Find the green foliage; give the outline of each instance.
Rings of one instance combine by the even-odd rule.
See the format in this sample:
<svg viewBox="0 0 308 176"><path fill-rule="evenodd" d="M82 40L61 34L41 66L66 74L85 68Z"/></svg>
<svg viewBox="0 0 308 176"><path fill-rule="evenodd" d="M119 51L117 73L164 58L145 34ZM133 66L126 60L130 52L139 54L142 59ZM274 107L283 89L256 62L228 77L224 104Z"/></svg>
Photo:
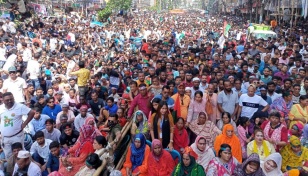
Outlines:
<svg viewBox="0 0 308 176"><path fill-rule="evenodd" d="M106 21L108 18L112 13L114 11L119 12L117 11L123 10L127 10L131 7L132 3L132 0L110 0L106 5L104 9L98 12L98 16L101 21Z"/></svg>

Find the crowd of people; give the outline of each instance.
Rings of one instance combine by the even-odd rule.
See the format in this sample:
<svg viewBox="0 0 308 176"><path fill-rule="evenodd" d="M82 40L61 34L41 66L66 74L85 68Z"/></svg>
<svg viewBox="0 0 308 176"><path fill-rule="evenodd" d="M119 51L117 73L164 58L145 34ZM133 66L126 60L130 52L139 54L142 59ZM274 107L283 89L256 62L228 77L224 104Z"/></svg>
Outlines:
<svg viewBox="0 0 308 176"><path fill-rule="evenodd" d="M271 29L277 33L278 37L265 39L247 38L247 28L252 25L243 18L232 16L225 17L214 15L204 20L205 16L195 12L179 14L143 12L126 16L124 20L118 21L116 16L110 17L105 27L91 26L91 20L77 15L69 15L48 20L34 19L18 28L9 18L0 23L0 101L0 120L1 143L0 150L0 175L19 176L90 176L94 175L153 176L294 176L308 175L308 76L306 63L308 58L308 42L306 30L300 27L290 28L286 25L278 24L275 20L263 22L272 25ZM224 27L226 22L233 25L227 33Z"/></svg>

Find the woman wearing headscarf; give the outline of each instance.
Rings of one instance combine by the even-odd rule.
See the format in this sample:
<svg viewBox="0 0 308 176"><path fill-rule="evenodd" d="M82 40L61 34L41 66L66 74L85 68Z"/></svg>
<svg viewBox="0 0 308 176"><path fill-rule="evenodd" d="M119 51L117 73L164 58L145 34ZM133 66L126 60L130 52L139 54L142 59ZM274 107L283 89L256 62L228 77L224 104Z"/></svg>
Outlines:
<svg viewBox="0 0 308 176"><path fill-rule="evenodd" d="M97 127L94 117L87 117L85 121L85 124L93 126L95 129L96 136L98 136L102 135L98 128Z"/></svg>
<svg viewBox="0 0 308 176"><path fill-rule="evenodd" d="M192 150L198 155L198 158L196 160L197 163L203 166L204 170L206 170L211 159L213 159L215 156L214 150L206 143L206 138L202 136L198 136L195 141L191 146Z"/></svg>
<svg viewBox="0 0 308 176"><path fill-rule="evenodd" d="M148 157L148 164L147 169L148 167L148 171L147 175L150 176L170 176L175 166L175 163L170 153L162 148L162 144L160 140L156 139L155 138L152 142L151 152Z"/></svg>
<svg viewBox="0 0 308 176"><path fill-rule="evenodd" d="M302 146L306 148L308 148L308 124L306 124L303 129L303 133L301 141Z"/></svg>
<svg viewBox="0 0 308 176"><path fill-rule="evenodd" d="M223 133L216 137L216 139L214 143L214 148L217 153L218 153L222 144L229 144L231 147L232 145L232 154L241 164L242 160L242 153L240 141L238 137L234 134L234 129L232 125L230 124L226 124L223 129Z"/></svg>
<svg viewBox="0 0 308 176"><path fill-rule="evenodd" d="M239 136L238 135L238 130L236 124L232 119L230 113L226 112L223 112L221 116L221 119L217 122L217 126L219 130L222 130L224 126L224 125L229 124L230 124L234 127L235 131L235 135Z"/></svg>
<svg viewBox="0 0 308 176"><path fill-rule="evenodd" d="M260 166L260 162L259 155L255 153L253 153L241 164L237 165L237 166L234 171L233 175L236 176L265 176L265 174L263 172L261 167Z"/></svg>
<svg viewBox="0 0 308 176"><path fill-rule="evenodd" d="M198 118L190 123L189 126L190 130L193 132L190 136L190 140L191 142L195 141L196 136L201 136L205 137L207 144L209 147L213 147L215 138L222 132L217 128L217 127L212 121L208 120L208 115L206 114L207 113L203 111L199 113Z"/></svg>
<svg viewBox="0 0 308 176"><path fill-rule="evenodd" d="M283 117L287 118L289 115L289 113L293 105L292 96L292 92L290 91L283 91L282 93L282 97L276 98L272 103L270 107L269 111L273 110L277 110Z"/></svg>
<svg viewBox="0 0 308 176"><path fill-rule="evenodd" d="M185 128L185 120L181 117L180 117L176 119L176 122L174 130L173 141L174 141L173 145L174 149L178 151L179 153L183 153L186 146L187 147L189 144L189 137L187 132Z"/></svg>
<svg viewBox="0 0 308 176"><path fill-rule="evenodd" d="M59 172L64 175L67 176L74 176L78 171L81 166L83 166L86 159L89 154L94 152L93 146L92 144L96 136L95 128L93 126L84 124L80 129L80 131L79 142L76 142L74 146L68 150L68 156L64 157L60 157L60 163Z"/></svg>
<svg viewBox="0 0 308 176"><path fill-rule="evenodd" d="M260 129L256 129L254 133L254 140L248 143L247 148L247 156L249 156L254 153L257 153L259 156L261 163L262 164L266 157L267 157L271 154L276 152L274 146L270 143L264 139L264 135L262 130Z"/></svg>
<svg viewBox="0 0 308 176"><path fill-rule="evenodd" d="M133 116L133 122L131 130L131 133L133 136L139 133L141 133L145 135L147 139L148 137L149 139L149 132L148 121L146 115L141 111L139 110L135 112Z"/></svg>
<svg viewBox="0 0 308 176"><path fill-rule="evenodd" d="M246 159L247 157L247 144L253 139L253 135L250 135L249 130L250 121L248 117L241 117L239 120L238 132L238 136L240 140L242 150L243 154L243 159Z"/></svg>
<svg viewBox="0 0 308 176"><path fill-rule="evenodd" d="M293 169L296 169L303 166L303 161L307 161L308 159L308 149L302 146L299 138L293 135L290 138L290 143L288 144L280 150L280 153L282 157L282 166L281 168L283 172Z"/></svg>
<svg viewBox="0 0 308 176"><path fill-rule="evenodd" d="M273 153L267 157L263 163L261 163L261 167L263 171L266 176L282 176L283 174L281 170L282 160L282 158L280 154L278 153Z"/></svg>
<svg viewBox="0 0 308 176"><path fill-rule="evenodd" d="M145 136L141 133L139 133L135 135L134 140L128 150L124 164L122 169L121 172L123 176L129 176L133 174L133 175L146 176L147 174L148 161L148 157L150 153L150 147L146 145L146 141Z"/></svg>
<svg viewBox="0 0 308 176"><path fill-rule="evenodd" d="M304 126L302 123L298 122L294 124L290 127L288 135L288 140L292 135L296 136L301 139L302 138L302 134Z"/></svg>
<svg viewBox="0 0 308 176"><path fill-rule="evenodd" d="M209 163L208 167L206 170L206 176L230 176L233 174L236 167L239 164L237 160L233 155L233 148L231 151L231 146L227 144L221 144L218 153L218 157L214 157Z"/></svg>
<svg viewBox="0 0 308 176"><path fill-rule="evenodd" d="M190 147L186 147L184 151L184 153L182 157L182 161L175 167L173 171L172 176L205 176L204 168L201 165L197 164L196 160L198 157L198 156Z"/></svg>

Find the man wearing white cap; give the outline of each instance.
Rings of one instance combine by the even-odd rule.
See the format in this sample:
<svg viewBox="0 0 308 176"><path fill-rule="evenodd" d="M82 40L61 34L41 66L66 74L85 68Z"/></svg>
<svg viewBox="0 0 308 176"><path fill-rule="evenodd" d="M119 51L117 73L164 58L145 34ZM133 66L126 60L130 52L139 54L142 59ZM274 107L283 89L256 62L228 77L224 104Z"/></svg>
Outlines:
<svg viewBox="0 0 308 176"><path fill-rule="evenodd" d="M203 91L199 88L200 84L200 79L196 77L194 79L193 77L192 83L193 81L193 86L191 90L192 90L191 97L193 100L195 92L198 91Z"/></svg>
<svg viewBox="0 0 308 176"><path fill-rule="evenodd" d="M31 161L30 158L30 153L27 151L21 150L20 152L19 150L17 157L17 161L14 167L14 170L13 175L16 176L21 176L25 175L32 176L41 176L41 170L39 166Z"/></svg>

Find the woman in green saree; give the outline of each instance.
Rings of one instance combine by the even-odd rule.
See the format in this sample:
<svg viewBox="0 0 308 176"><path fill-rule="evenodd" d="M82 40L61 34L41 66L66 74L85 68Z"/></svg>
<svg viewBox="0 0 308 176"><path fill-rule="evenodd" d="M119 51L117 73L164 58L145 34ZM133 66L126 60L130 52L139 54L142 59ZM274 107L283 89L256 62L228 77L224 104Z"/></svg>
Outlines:
<svg viewBox="0 0 308 176"><path fill-rule="evenodd" d="M204 168L200 165L196 163L196 160L198 156L190 147L186 147L184 153L182 157L182 160L174 169L172 176L206 176L205 171L204 173Z"/></svg>

